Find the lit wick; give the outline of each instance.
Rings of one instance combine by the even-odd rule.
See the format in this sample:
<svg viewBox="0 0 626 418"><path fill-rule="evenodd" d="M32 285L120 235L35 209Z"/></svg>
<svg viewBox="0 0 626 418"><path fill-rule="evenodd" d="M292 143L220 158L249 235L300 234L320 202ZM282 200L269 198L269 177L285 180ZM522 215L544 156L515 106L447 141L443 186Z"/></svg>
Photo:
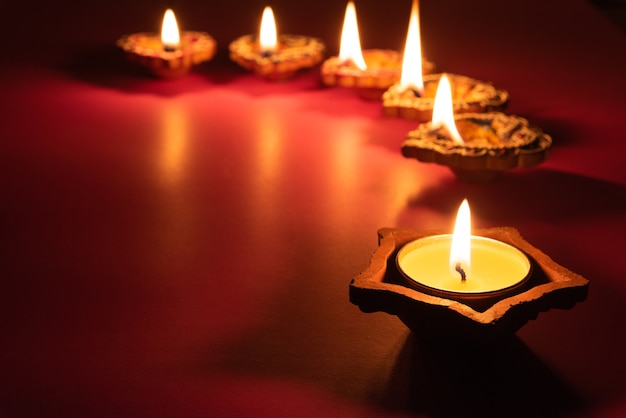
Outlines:
<svg viewBox="0 0 626 418"><path fill-rule="evenodd" d="M420 35L419 14L417 0L413 0L409 24L403 58L400 85L413 93L414 97L422 97L424 90L422 59L422 55Z"/></svg>
<svg viewBox="0 0 626 418"><path fill-rule="evenodd" d="M464 282L466 281L466 274L463 268L462 267L460 262L457 262L455 266L455 271L459 273L461 277L461 281Z"/></svg>
<svg viewBox="0 0 626 418"><path fill-rule="evenodd" d="M180 34L174 13L173 13L172 9L167 9L164 15L162 26L161 35L161 40L164 51L169 52L173 52L177 50L180 45Z"/></svg>
<svg viewBox="0 0 626 418"><path fill-rule="evenodd" d="M450 250L449 267L452 276L456 273L460 274L462 284L466 283L467 274L471 274L471 224L469 204L465 198L458 210L454 228Z"/></svg>
<svg viewBox="0 0 626 418"><path fill-rule="evenodd" d="M433 107L431 126L440 132L445 136L451 139L457 144L463 145L464 141L457 129L454 118L452 92L450 82L447 75L443 74L440 79L437 89Z"/></svg>
<svg viewBox="0 0 626 418"><path fill-rule="evenodd" d="M266 6L263 11L259 33L259 44L261 51L261 55L265 58L269 58L277 48L278 42L276 24L273 12L270 6Z"/></svg>
<svg viewBox="0 0 626 418"><path fill-rule="evenodd" d="M357 21L356 10L353 1L349 1L346 7L340 43L340 49L338 58L341 66L356 66L358 69L363 71L367 69L367 66L363 56L360 40Z"/></svg>

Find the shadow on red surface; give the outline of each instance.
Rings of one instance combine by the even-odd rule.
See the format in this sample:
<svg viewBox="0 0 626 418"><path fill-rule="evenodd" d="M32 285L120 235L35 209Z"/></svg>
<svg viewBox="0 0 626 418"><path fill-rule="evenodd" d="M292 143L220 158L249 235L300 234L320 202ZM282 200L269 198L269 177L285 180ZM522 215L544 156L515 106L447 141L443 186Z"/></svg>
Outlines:
<svg viewBox="0 0 626 418"><path fill-rule="evenodd" d="M440 344L430 341L422 341L412 333L408 338L396 362L384 404L392 409L404 404L405 411L436 417L499 417L564 416L584 409L584 401L567 382L548 367L517 337L513 337L494 346L481 348Z"/></svg>

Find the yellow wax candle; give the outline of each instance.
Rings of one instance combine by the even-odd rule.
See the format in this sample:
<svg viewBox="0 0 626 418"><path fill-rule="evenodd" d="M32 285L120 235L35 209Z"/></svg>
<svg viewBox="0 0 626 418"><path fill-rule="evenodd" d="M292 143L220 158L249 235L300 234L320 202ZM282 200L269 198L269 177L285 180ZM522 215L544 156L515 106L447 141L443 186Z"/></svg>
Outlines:
<svg viewBox="0 0 626 418"><path fill-rule="evenodd" d="M397 256L397 263L400 270L405 276L419 284L441 291L472 294L491 292L506 289L521 283L526 279L530 271L530 262L527 256L516 248L503 242L484 237L471 236L471 271L467 276L466 280L462 280L460 273L451 270L449 262L453 234L446 234L427 237L410 242L401 249Z"/></svg>

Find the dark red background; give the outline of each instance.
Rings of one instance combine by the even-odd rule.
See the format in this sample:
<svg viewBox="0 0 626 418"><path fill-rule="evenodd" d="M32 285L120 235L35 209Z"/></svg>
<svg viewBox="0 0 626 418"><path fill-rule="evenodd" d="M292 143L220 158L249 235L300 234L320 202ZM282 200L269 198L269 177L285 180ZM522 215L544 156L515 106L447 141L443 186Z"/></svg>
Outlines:
<svg viewBox="0 0 626 418"><path fill-rule="evenodd" d="M388 416L617 416L626 410L626 289L624 250L626 194L625 151L626 36L583 0L474 1L424 0L421 5L424 52L440 69L490 81L511 93L509 112L524 116L554 137L551 159L536 168L508 173L498 182L481 185L460 184L446 168L402 158L399 144L416 123L384 118L380 103L363 101L347 90L321 88L316 69L285 83L264 82L229 62L225 49L232 38L255 31L264 3L249 1L213 2L81 2L69 0L43 4L1 1L3 48L0 75L0 177L3 254L0 294L0 417ZM364 268L377 245L376 230L384 226L448 230L462 198L469 198L475 227L514 226L532 243L563 265L591 280L588 299L568 311L547 311L497 347L482 350L430 346L388 314L364 314L348 301L348 283ZM218 56L185 78L173 81L153 80L128 63L113 45L123 33L158 30L164 7L173 6L182 29L210 31L221 47ZM345 2L305 2L272 2L280 31L320 36L336 54ZM363 46L402 49L411 2L357 2Z"/></svg>

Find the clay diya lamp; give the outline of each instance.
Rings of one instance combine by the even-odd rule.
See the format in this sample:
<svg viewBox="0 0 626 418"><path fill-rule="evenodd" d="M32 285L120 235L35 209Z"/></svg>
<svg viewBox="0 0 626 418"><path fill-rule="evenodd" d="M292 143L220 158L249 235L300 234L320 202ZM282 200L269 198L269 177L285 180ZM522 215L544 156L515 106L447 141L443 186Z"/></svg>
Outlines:
<svg viewBox="0 0 626 418"><path fill-rule="evenodd" d="M391 86L382 96L384 116L396 117L423 122L431 120L435 97L441 74L424 75L418 82L409 81L402 81ZM508 92L496 88L490 83L477 80L461 75L447 74L451 86L452 96L452 105L455 114L468 113L479 113L505 110L508 103L509 97ZM404 80L404 66L403 69L403 79Z"/></svg>
<svg viewBox="0 0 626 418"><path fill-rule="evenodd" d="M393 50L374 49L362 50L361 47L356 14L355 4L351 1L347 4L342 31L339 55L331 57L322 63L321 72L322 83L328 86L355 88L362 98L379 100L384 91L399 80L401 75L402 61L401 54ZM434 65L424 59L422 72L429 73L434 72Z"/></svg>
<svg viewBox="0 0 626 418"><path fill-rule="evenodd" d="M462 180L470 182L482 182L492 180L500 176L505 171L517 168L534 166L544 161L548 156L552 141L551 137L538 128L530 125L526 119L513 115L509 115L499 112L453 114L449 79L444 74L439 84L433 109L432 121L418 125L417 129L410 132L402 145L402 154L406 157L415 158L422 162L432 162L447 166Z"/></svg>
<svg viewBox="0 0 626 418"><path fill-rule="evenodd" d="M453 234L385 228L379 230L379 247L372 256L368 268L350 282L350 300L366 313L382 311L397 316L419 337L436 340L447 340L476 345L490 344L512 335L531 319L536 319L539 313L555 308L568 309L586 299L589 281L557 264L544 253L524 240L516 229L508 227L482 229L472 232L469 223L469 204L463 216L465 201L460 208Z"/></svg>
<svg viewBox="0 0 626 418"><path fill-rule="evenodd" d="M414 0L403 58L401 76L400 81L394 84L385 91L382 97L384 116L405 118L420 121L427 121L431 119L435 95L441 74L423 74L422 66L421 45L417 4ZM455 114L473 112L475 113L502 110L507 106L509 96L506 91L496 89L493 85L464 76L448 74L448 78L452 86L452 101Z"/></svg>
<svg viewBox="0 0 626 418"><path fill-rule="evenodd" d="M424 75L420 30L417 2L414 0L411 14L402 63L401 75L400 80L388 88L382 95L384 114L391 117L400 117L417 120L429 120L432 113L432 106L437 84L430 80L440 80L438 75ZM424 106L420 103L427 97L430 104L430 111L426 117L427 112L420 110ZM417 106L419 111L414 110Z"/></svg>
<svg viewBox="0 0 626 418"><path fill-rule="evenodd" d="M196 65L212 59L216 51L216 40L205 32L189 31L180 32L173 11L169 8L164 15L161 34L151 33L137 33L123 36L117 41L117 45L124 51L128 59L141 65L157 77L166 78L176 78L187 74Z"/></svg>
<svg viewBox="0 0 626 418"><path fill-rule="evenodd" d="M250 34L238 38L229 45L230 59L242 67L264 78L271 80L284 80L292 77L300 70L315 66L322 61L325 48L324 43L319 39L307 36L287 34L277 35L276 25L273 12L270 7L266 7L263 12L260 28L259 35Z"/></svg>

